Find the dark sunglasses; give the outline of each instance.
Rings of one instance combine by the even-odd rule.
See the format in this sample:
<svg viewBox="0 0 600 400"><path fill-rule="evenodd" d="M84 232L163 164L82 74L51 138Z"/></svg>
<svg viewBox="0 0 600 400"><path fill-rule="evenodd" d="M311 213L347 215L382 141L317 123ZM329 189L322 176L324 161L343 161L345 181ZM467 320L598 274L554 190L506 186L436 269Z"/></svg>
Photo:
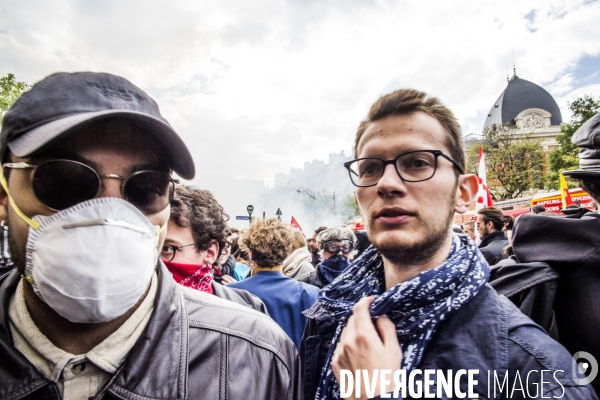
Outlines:
<svg viewBox="0 0 600 400"><path fill-rule="evenodd" d="M121 180L121 193L124 199L132 204L146 215L152 215L164 209L170 202L173 196L175 181L166 173L148 170L138 171L126 178L122 176L114 174L101 175L88 165L72 160L59 159L46 161L36 165L22 162L1 164L3 168L22 169L32 169L31 180L34 194L39 201L47 207L56 211L62 210L98 196L102 187L102 178L116 179Z"/></svg>

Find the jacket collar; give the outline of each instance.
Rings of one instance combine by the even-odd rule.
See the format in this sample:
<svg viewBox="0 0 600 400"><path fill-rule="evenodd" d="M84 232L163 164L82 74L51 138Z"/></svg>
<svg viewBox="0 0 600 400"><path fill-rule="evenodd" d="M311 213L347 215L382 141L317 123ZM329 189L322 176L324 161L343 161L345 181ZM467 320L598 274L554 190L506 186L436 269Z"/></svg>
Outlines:
<svg viewBox="0 0 600 400"><path fill-rule="evenodd" d="M0 382L4 382L0 387L0 398L20 398L51 384L57 389L56 386L46 379L14 346L10 330L9 323L8 308L10 299L15 290L20 278L19 272L15 269L0 279Z"/></svg>
<svg viewBox="0 0 600 400"><path fill-rule="evenodd" d="M478 294L458 309L454 315L441 323L435 337L425 351L422 362L419 368L424 369L480 369L481 376L485 376L488 370L504 371L509 362L508 345L509 316L506 307L502 305L502 299L490 285L486 284ZM456 351L447 351L457 347L457 343L468 343L469 354L464 354L458 357Z"/></svg>
<svg viewBox="0 0 600 400"><path fill-rule="evenodd" d="M488 245L493 241L498 240L507 240L506 236L504 231L496 231L487 235L482 239L480 245L479 243L479 247L484 247Z"/></svg>
<svg viewBox="0 0 600 400"><path fill-rule="evenodd" d="M187 399L188 347L188 322L182 295L163 263L159 261L158 272L158 287L153 313L146 328L130 352L120 370L105 391L120 397L128 399L140 398L162 400ZM0 390L0 398L18 398L32 393L47 385L56 386L38 372L35 368L14 346L8 320L8 308L9 300L20 278L18 271L14 270L0 280L0 381L4 382Z"/></svg>
<svg viewBox="0 0 600 400"><path fill-rule="evenodd" d="M154 311L146 328L132 349L123 366L123 371L116 378L107 391L126 398L165 399L187 399L188 351L188 336L189 326L182 295L173 279L163 263L159 261L158 276L158 288L154 307ZM170 382L166 386L163 382Z"/></svg>

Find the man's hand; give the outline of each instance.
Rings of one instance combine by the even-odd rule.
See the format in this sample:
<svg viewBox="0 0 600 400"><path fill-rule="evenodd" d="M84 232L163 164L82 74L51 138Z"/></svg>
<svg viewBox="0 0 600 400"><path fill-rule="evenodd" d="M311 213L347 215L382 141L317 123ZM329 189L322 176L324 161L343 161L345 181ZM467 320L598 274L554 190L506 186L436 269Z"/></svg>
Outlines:
<svg viewBox="0 0 600 400"><path fill-rule="evenodd" d="M377 328L372 324L368 306L373 302L374 297L367 297L360 300L353 308L353 315L349 318L347 326L342 331L340 340L334 352L332 363L332 370L339 384L342 369L351 370L353 375L356 370L369 370L369 379L372 379L374 369L379 370L375 388L375 395L391 392L394 388L393 379L382 393L379 378L382 370L390 370L393 376L394 372L400 369L402 355L394 324L388 317L379 317L376 322ZM365 391L364 382L361 382L361 399L367 399Z"/></svg>
<svg viewBox="0 0 600 400"><path fill-rule="evenodd" d="M225 285L230 283L237 282L235 278L229 275L223 275L222 278L222 284Z"/></svg>

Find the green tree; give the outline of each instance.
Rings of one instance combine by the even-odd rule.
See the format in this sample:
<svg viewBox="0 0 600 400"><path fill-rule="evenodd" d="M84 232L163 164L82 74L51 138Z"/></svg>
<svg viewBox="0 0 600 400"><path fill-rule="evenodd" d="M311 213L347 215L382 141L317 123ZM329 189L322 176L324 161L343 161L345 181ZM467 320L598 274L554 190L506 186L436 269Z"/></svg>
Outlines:
<svg viewBox="0 0 600 400"><path fill-rule="evenodd" d="M484 132L485 142L481 145L485 154L487 182L492 196L497 200L505 200L519 197L526 191L535 187L543 187L547 161L545 152L540 144L540 140L532 139L529 134L523 134L518 128L506 126L492 126ZM469 167L471 173L477 173L478 163L477 163L479 148L473 145L468 151Z"/></svg>
<svg viewBox="0 0 600 400"><path fill-rule="evenodd" d="M1 120L6 112L22 93L30 89L30 85L24 82L17 81L13 73L8 73L8 75L0 78L0 127L1 125Z"/></svg>
<svg viewBox="0 0 600 400"><path fill-rule="evenodd" d="M361 215L360 210L356 202L354 194L349 194L344 197L343 202L343 210L344 216L346 221L349 221Z"/></svg>
<svg viewBox="0 0 600 400"><path fill-rule="evenodd" d="M572 113L572 119L570 123L561 124L561 134L556 137L559 147L551 152L549 158L549 172L547 176L548 186L551 189L559 189L559 173L566 170L577 169L579 164L578 152L579 150L571 141L573 134L589 119L600 111L600 98L598 101L589 95L585 95L576 99L572 102L567 104ZM569 186L573 187L577 184L573 182L568 182Z"/></svg>

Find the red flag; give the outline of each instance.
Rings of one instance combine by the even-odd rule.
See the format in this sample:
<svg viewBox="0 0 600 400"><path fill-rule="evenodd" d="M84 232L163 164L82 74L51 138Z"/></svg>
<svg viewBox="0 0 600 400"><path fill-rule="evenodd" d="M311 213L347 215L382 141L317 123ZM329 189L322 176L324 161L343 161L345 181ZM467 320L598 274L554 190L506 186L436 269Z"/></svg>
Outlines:
<svg viewBox="0 0 600 400"><path fill-rule="evenodd" d="M478 190L476 202L476 210L486 207L493 206L493 202L487 185L486 173L485 160L483 151L480 146L479 155L478 178Z"/></svg>
<svg viewBox="0 0 600 400"><path fill-rule="evenodd" d="M291 220L291 226L299 230L300 231L302 231L302 229L298 223L292 215Z"/></svg>

